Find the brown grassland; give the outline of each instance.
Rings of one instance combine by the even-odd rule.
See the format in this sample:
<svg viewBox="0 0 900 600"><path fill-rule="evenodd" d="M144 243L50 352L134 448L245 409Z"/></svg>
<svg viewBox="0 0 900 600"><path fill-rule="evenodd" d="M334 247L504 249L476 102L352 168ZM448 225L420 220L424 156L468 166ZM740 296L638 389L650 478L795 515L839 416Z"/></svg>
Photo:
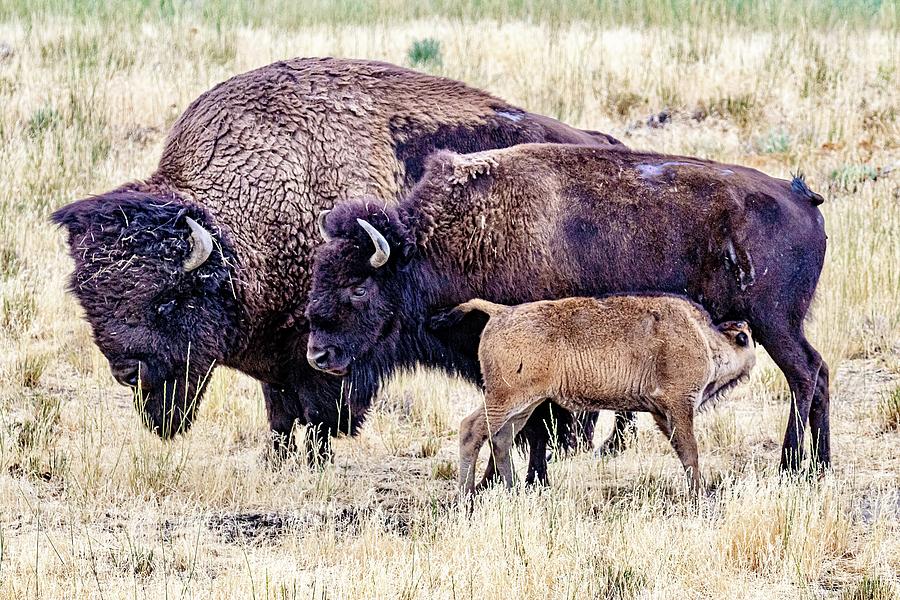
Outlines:
<svg viewBox="0 0 900 600"><path fill-rule="evenodd" d="M681 17L669 10L682 2L619 3L623 18L581 0L568 11L540 10L541 2L463 3L457 11L438 1L404 15L403 3L383 1L355 13L350 2L311 2L307 13L291 3L221 3L24 2L0 2L0 598L319 598L896 598L900 593L900 9L893 3L866 2L871 11L842 14L825 0L802 2L783 13L750 10L761 2L724 3L748 8L723 13L704 1ZM277 59L303 54L379 58L464 80L532 110L615 135L631 146L747 164L782 178L801 168L813 190L823 193L829 252L807 333L832 366L833 471L820 480L781 477L776 470L789 399L781 373L763 356L750 382L698 421L702 468L711 490L696 507L686 497L680 465L664 439L642 417L636 442L621 457L599 460L587 453L552 463L550 489L486 492L470 517L454 506L456 427L480 398L478 389L433 372L405 373L386 386L359 439L338 439L335 463L313 472L295 460L276 468L266 463L267 425L258 384L234 372L217 371L192 432L166 444L142 429L127 390L116 385L65 285L71 262L47 215L61 204L152 172L167 128L192 99L222 79ZM647 119L665 110L670 117L660 125Z"/></svg>

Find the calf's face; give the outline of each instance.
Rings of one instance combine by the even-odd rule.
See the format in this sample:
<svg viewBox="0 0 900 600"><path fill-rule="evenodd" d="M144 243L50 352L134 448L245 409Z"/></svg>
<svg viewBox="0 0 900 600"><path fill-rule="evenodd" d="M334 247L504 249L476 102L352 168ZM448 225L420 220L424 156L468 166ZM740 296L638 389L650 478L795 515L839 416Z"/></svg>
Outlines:
<svg viewBox="0 0 900 600"><path fill-rule="evenodd" d="M730 321L718 325L717 329L726 337L734 358L724 365L719 380L725 379L728 384L747 377L754 366L756 361L755 352L755 344L748 324L744 321Z"/></svg>

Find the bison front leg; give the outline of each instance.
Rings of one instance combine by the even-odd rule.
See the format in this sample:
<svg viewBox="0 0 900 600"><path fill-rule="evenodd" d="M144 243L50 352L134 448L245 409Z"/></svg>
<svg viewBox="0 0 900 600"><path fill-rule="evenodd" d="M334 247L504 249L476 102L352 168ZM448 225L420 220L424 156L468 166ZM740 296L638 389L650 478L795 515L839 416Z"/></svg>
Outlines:
<svg viewBox="0 0 900 600"><path fill-rule="evenodd" d="M292 387L283 387L262 383L262 389L272 437L271 456L278 463L297 451L297 445L293 433L295 425L302 425L306 423L305 416L299 402L298 391Z"/></svg>
<svg viewBox="0 0 900 600"><path fill-rule="evenodd" d="M291 440L289 433L294 424L306 425L301 442L303 448L297 448L295 441L289 449L302 451L310 468L321 468L333 459L331 438L341 433L353 435L366 417L363 410L354 411L349 407L360 404L347 397L349 393L341 379L306 369L302 369L294 374L292 385L286 386L277 394L268 393L266 407L280 408L280 411L270 412L270 423L277 423L282 429L272 429L277 434L286 435L282 439Z"/></svg>
<svg viewBox="0 0 900 600"><path fill-rule="evenodd" d="M619 411L615 413L614 426L612 432L596 451L597 456L617 456L627 449L629 442L634 436L636 429L636 424L637 414L633 412Z"/></svg>
<svg viewBox="0 0 900 600"><path fill-rule="evenodd" d="M350 434L355 433L354 421L356 417L350 414L350 402L340 379L316 374L308 378L299 390L300 401L304 408L307 424L305 431L304 446L307 462L311 468L321 468L333 460L333 453L331 439L342 432Z"/></svg>
<svg viewBox="0 0 900 600"><path fill-rule="evenodd" d="M331 449L330 438L336 433L325 420L319 411L315 410L315 392L303 386L278 386L263 384L263 393L272 436L271 457L276 465L302 451L309 467L320 467L331 459ZM299 448L295 427L307 425L300 431L301 443ZM307 410L311 408L310 413L315 421L311 423L307 417Z"/></svg>
<svg viewBox="0 0 900 600"><path fill-rule="evenodd" d="M557 418L563 413L563 419L572 417L569 412L553 405L549 400L541 403L526 421L524 425L517 434L517 439L521 447L527 446L529 458L527 472L525 481L527 485L536 485L546 486L548 482L548 460L547 451L550 444L552 432L559 432L560 427Z"/></svg>
<svg viewBox="0 0 900 600"><path fill-rule="evenodd" d="M573 445L575 450L589 450L593 449L593 441L596 424L599 414L596 412L581 412L573 416L573 434L574 438Z"/></svg>
<svg viewBox="0 0 900 600"><path fill-rule="evenodd" d="M527 438L527 442L529 449L529 459L527 472L525 481L526 485L532 485L547 486L549 482L548 475L548 469L547 450L549 439L549 434L545 432L530 432Z"/></svg>

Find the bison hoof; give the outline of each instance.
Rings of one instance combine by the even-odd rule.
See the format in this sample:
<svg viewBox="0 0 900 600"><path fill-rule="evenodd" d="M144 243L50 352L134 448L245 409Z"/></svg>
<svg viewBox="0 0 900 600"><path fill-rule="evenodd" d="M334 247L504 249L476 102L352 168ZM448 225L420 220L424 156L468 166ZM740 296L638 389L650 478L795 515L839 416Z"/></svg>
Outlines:
<svg viewBox="0 0 900 600"><path fill-rule="evenodd" d="M298 448L295 440L292 435L276 432L272 432L272 443L266 450L264 454L264 459L267 465L274 468L280 467L290 460L297 460L298 456Z"/></svg>
<svg viewBox="0 0 900 600"><path fill-rule="evenodd" d="M623 453L629 446L634 437L633 429L625 432L615 431L594 451L595 456L599 458L604 457L614 457Z"/></svg>

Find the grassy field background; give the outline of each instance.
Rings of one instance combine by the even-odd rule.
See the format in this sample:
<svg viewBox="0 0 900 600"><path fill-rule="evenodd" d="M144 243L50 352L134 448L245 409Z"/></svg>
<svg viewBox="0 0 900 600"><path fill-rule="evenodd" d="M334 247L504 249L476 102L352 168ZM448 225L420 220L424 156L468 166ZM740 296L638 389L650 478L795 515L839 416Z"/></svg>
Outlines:
<svg viewBox="0 0 900 600"><path fill-rule="evenodd" d="M410 8L405 2L247 0L237 1L0 1L0 598L324 598L895 598L900 592L900 204L900 13L897 2L806 0L797 3L665 0L567 3L429 0ZM192 432L168 445L142 430L127 391L114 383L75 301L63 291L70 266L61 235L46 220L54 207L152 172L167 128L195 96L232 75L281 58L326 55L381 59L464 80L532 110L581 126L610 132L632 147L689 154L752 166L779 177L802 169L811 187L826 196L827 261L808 332L831 365L835 471L820 481L782 480L776 468L787 411L787 390L779 371L764 357L749 383L698 422L702 467L711 491L698 507L686 501L678 460L647 418L641 421L636 444L621 457L600 461L586 453L551 465L552 487L539 492L488 492L469 519L453 507L457 422L480 398L476 389L434 373L404 374L387 387L360 438L336 441L337 461L318 473L292 462L276 468L266 463L267 425L257 384L233 372L218 371Z"/></svg>

